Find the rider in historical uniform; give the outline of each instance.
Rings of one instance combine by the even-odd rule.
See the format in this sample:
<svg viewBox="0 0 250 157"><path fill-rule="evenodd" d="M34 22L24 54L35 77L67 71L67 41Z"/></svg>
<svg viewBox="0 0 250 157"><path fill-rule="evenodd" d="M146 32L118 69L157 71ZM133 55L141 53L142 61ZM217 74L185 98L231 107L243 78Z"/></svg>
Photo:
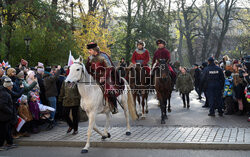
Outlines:
<svg viewBox="0 0 250 157"><path fill-rule="evenodd" d="M115 80L115 70L114 65L111 60L109 56L105 53L100 51L100 49L97 45L96 43L92 42L91 43L87 45L87 49L88 49L91 56L88 57L88 60L86 64L86 69L103 88L104 96L112 106L110 111L114 114L118 112L117 105L117 101L116 97L120 94L114 91L119 88L116 83Z"/></svg>
<svg viewBox="0 0 250 157"><path fill-rule="evenodd" d="M165 59L168 60L168 64L171 60L171 57L170 52L166 49L165 44L166 46L166 42L164 40L160 39L156 41L156 43L158 47L159 48L155 51L152 63L153 69L157 66L157 60L161 59ZM175 80L176 76L176 74L173 69L169 64L168 67L171 73L171 77L173 81Z"/></svg>
<svg viewBox="0 0 250 157"><path fill-rule="evenodd" d="M132 59L131 60L133 64L141 64L141 66L143 66L147 72L148 76L150 72L150 69L148 65L148 64L150 57L148 50L143 47L145 47L145 43L143 41L139 40L137 43L137 48L134 52L132 56Z"/></svg>

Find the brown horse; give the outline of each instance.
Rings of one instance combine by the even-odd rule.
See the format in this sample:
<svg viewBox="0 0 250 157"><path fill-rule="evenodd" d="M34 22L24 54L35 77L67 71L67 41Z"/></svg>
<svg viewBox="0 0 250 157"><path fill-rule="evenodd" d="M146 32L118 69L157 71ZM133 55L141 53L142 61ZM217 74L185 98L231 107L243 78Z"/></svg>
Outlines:
<svg viewBox="0 0 250 157"><path fill-rule="evenodd" d="M159 62L158 66L154 69L155 83L155 89L157 94L157 98L160 104L161 112L161 124L165 124L165 119L167 119L167 114L166 110L167 102L168 100L168 112L171 112L171 108L170 103L171 95L173 88L173 82L170 75L170 71L168 67L168 61L164 60L166 59L160 59Z"/></svg>
<svg viewBox="0 0 250 157"><path fill-rule="evenodd" d="M147 101L148 97L148 93L150 82L150 78L148 74L146 72L145 68L140 65L141 64L136 64L135 66L131 64L130 66L126 68L126 78L129 84L133 94L134 102L136 102L136 98L137 99L139 106L139 115L141 114L143 120L144 118L145 120L145 113L148 113L148 106ZM141 107L140 109L140 105L141 103ZM142 112L141 110L142 107ZM146 110L145 108L146 106ZM142 113L140 113L141 111Z"/></svg>

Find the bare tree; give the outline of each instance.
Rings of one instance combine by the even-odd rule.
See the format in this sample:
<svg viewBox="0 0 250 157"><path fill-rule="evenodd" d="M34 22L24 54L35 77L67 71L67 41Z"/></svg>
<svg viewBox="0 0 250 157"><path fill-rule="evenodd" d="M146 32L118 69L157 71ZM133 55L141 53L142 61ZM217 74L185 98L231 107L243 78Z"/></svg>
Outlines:
<svg viewBox="0 0 250 157"><path fill-rule="evenodd" d="M221 28L219 37L218 41L217 48L215 55L215 58L219 58L219 57L221 53L223 42L224 39L229 27L229 24L232 19L231 20L231 15L237 1L238 0L223 0L217 1L219 0L214 0L216 12L217 12L217 16L218 16L222 23L222 27ZM224 4L224 6L220 5L223 4Z"/></svg>
<svg viewBox="0 0 250 157"><path fill-rule="evenodd" d="M193 50L193 46L192 41L195 37L199 35L198 33L197 35L197 30L198 30L195 23L196 18L200 15L196 12L195 13L194 7L196 0L193 0L192 4L188 7L186 7L186 0L181 0L181 7L184 19L184 26L185 24L184 35L185 35L188 49L188 57L190 64L194 64L196 61L196 55Z"/></svg>
<svg viewBox="0 0 250 157"><path fill-rule="evenodd" d="M89 11L87 12L92 13L97 9L98 1L99 0L88 0Z"/></svg>
<svg viewBox="0 0 250 157"><path fill-rule="evenodd" d="M177 26L176 26L180 33L180 35L178 45L177 51L180 63L183 63L182 51L183 39L184 34L183 31L184 33L183 20L181 19L180 12L180 3L178 0L176 1L177 5L177 9L178 7L177 12Z"/></svg>
<svg viewBox="0 0 250 157"><path fill-rule="evenodd" d="M212 3L211 0L206 0L204 5L201 7L196 7L199 12L200 16L201 29L202 39L203 37L202 47L201 58L202 62L205 61L208 52L209 41L212 30L214 16L216 12L216 9L212 7Z"/></svg>

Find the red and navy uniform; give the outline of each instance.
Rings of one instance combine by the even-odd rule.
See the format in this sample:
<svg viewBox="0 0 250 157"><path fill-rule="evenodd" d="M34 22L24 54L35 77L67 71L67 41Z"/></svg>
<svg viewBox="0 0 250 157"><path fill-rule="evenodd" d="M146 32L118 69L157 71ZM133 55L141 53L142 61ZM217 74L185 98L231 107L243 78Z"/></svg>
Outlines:
<svg viewBox="0 0 250 157"><path fill-rule="evenodd" d="M163 59L169 60L170 63L171 59L171 56L169 51L164 47L165 48L159 48L155 51L152 63L152 67L156 62L156 60ZM174 79L176 76L176 74L170 65L168 65L169 70L170 70L173 77Z"/></svg>
<svg viewBox="0 0 250 157"><path fill-rule="evenodd" d="M136 49L133 54L132 57L132 59L131 60L133 64L139 63L144 67L148 74L150 73L150 69L148 65L148 64L150 57L149 53L147 49L143 48L142 50Z"/></svg>
<svg viewBox="0 0 250 157"><path fill-rule="evenodd" d="M111 60L109 56L105 53L103 52L99 52L97 55L88 57L88 60L86 64L86 68L89 73L93 76L96 81L103 85L104 85L104 96L107 97L110 91L115 91L122 88L116 81L118 79L114 78L117 77L115 71L114 65ZM117 96L121 93L117 92L116 91L116 96ZM104 82L99 82L102 80L104 80Z"/></svg>

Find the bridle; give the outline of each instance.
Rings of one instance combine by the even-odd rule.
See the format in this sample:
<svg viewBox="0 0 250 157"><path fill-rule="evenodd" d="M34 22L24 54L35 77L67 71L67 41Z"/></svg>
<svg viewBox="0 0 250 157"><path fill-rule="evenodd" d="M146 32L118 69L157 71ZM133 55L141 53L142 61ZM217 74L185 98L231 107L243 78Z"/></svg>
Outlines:
<svg viewBox="0 0 250 157"><path fill-rule="evenodd" d="M83 63L78 62L74 62L74 64L77 64L81 66L82 70L81 71L80 78L77 82L76 80L76 83L89 83L89 84L94 82L89 81L91 82L87 81L81 81L85 72L84 70L84 66Z"/></svg>

